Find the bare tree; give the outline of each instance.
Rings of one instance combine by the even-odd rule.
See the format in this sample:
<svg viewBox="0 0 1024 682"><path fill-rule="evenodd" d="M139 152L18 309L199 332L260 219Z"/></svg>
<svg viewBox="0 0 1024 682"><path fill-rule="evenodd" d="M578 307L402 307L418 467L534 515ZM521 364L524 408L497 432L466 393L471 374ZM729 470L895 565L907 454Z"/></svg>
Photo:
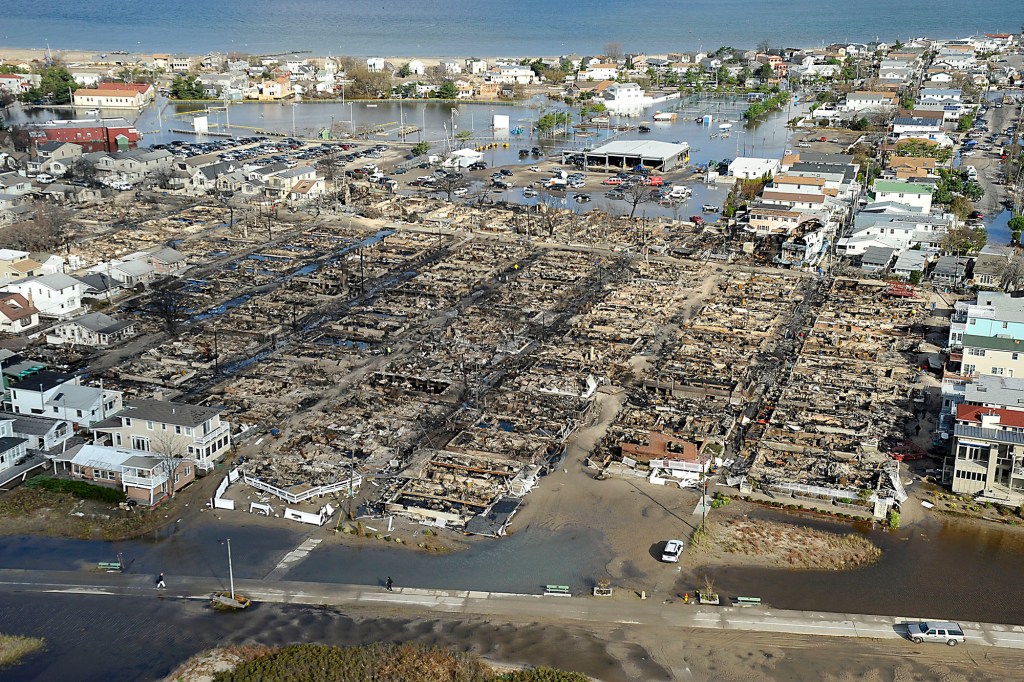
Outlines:
<svg viewBox="0 0 1024 682"><path fill-rule="evenodd" d="M34 204L34 217L29 220L14 224L2 231L2 241L6 246L23 250L48 252L66 249L78 228L73 212L68 209L52 204L40 201Z"/></svg>
<svg viewBox="0 0 1024 682"><path fill-rule="evenodd" d="M97 168L95 162L84 157L80 157L72 163L69 172L70 176L74 179L83 181L87 183L91 186L95 183L97 176Z"/></svg>
<svg viewBox="0 0 1024 682"><path fill-rule="evenodd" d="M165 429L150 437L149 446L151 455L159 460L159 466L162 472L167 475L167 493L172 500L176 492L175 487L178 476L178 469L189 453L188 448L192 440L183 434L178 434L172 431L173 427L166 424L160 424Z"/></svg>
<svg viewBox="0 0 1024 682"><path fill-rule="evenodd" d="M771 45L770 41L766 38L759 42L757 48L757 52L763 54L768 54L771 49Z"/></svg>
<svg viewBox="0 0 1024 682"><path fill-rule="evenodd" d="M1003 268L1000 274L1000 285L1004 291L1010 292L1018 290L1024 281L1024 257L1019 250L1015 250L1012 256Z"/></svg>
<svg viewBox="0 0 1024 682"><path fill-rule="evenodd" d="M149 177L157 188L162 189L170 189L170 180L173 174L172 168L168 166L164 166L156 169L148 175Z"/></svg>
<svg viewBox="0 0 1024 682"><path fill-rule="evenodd" d="M181 326L187 316L183 295L180 290L173 290L169 288L163 288L153 292L150 302L149 310L157 320L162 330L172 337L177 337L181 331Z"/></svg>
<svg viewBox="0 0 1024 682"><path fill-rule="evenodd" d="M623 57L623 51L619 42L609 42L603 46L604 55L609 62L619 62Z"/></svg>
<svg viewBox="0 0 1024 682"><path fill-rule="evenodd" d="M640 184L636 184L624 191L624 198L631 208L628 218L632 219L638 206L651 200L651 190L648 186Z"/></svg>
<svg viewBox="0 0 1024 682"><path fill-rule="evenodd" d="M452 175L447 175L444 177L436 180L433 185L434 190L445 194L447 202L451 202L453 194L457 189L467 187L467 183L464 178L456 177Z"/></svg>

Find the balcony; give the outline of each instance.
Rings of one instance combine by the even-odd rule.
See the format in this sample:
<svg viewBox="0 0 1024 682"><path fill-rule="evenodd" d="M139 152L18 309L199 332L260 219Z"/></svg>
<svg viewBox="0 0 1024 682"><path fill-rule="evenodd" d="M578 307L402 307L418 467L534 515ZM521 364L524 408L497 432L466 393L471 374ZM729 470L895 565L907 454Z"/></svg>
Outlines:
<svg viewBox="0 0 1024 682"><path fill-rule="evenodd" d="M148 476L130 475L126 473L120 478L125 486L155 490L159 488L168 481L168 477L166 473L161 473L154 476Z"/></svg>
<svg viewBox="0 0 1024 682"><path fill-rule="evenodd" d="M230 433L230 423L226 422L221 422L220 426L212 430L208 433L202 436L194 435L193 440L193 445L204 446L218 439L222 436Z"/></svg>

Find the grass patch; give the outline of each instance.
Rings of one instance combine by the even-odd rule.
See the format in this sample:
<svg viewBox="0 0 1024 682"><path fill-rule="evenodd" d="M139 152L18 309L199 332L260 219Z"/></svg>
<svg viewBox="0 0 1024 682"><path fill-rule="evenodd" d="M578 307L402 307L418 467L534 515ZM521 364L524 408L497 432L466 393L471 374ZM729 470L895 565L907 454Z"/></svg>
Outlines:
<svg viewBox="0 0 1024 682"><path fill-rule="evenodd" d="M316 644L305 644L286 646L238 663L233 669L218 672L213 676L214 682L287 682L293 680L308 682L361 682L365 680L435 682L585 682L589 679L581 674L545 668L498 673L475 655L413 644L374 643L366 646L340 647Z"/></svg>
<svg viewBox="0 0 1024 682"><path fill-rule="evenodd" d="M39 476L27 480L24 484L27 488L47 490L51 492L66 493L80 499L95 500L112 504L117 504L126 500L125 492L118 489L92 484L84 481L54 478L43 476Z"/></svg>
<svg viewBox="0 0 1024 682"><path fill-rule="evenodd" d="M0 669L17 664L24 657L43 649L46 641L42 638L37 638L21 636L0 634Z"/></svg>

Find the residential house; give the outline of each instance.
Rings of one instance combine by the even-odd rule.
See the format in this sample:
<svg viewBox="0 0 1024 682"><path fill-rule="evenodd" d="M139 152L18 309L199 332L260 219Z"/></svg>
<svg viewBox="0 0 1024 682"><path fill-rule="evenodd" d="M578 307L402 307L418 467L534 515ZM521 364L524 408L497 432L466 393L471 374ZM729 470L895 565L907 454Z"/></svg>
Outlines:
<svg viewBox="0 0 1024 682"><path fill-rule="evenodd" d="M73 102L75 107L109 109L142 109L147 103L145 95L137 90L106 87L111 84L104 83L95 89L79 89L73 92Z"/></svg>
<svg viewBox="0 0 1024 682"><path fill-rule="evenodd" d="M8 420L13 421L13 437L24 439L26 450L50 450L58 446L72 436L74 432L71 423L67 421L27 415L20 415L9 412L0 412L0 421Z"/></svg>
<svg viewBox="0 0 1024 682"><path fill-rule="evenodd" d="M0 93L7 93L13 95L20 95L27 92L38 84L38 81L33 79L32 74L25 74L14 73L10 74L0 74ZM40 78L37 74L36 79Z"/></svg>
<svg viewBox="0 0 1024 682"><path fill-rule="evenodd" d="M381 72L385 70L387 66L386 62L383 58L377 57L370 57L366 59L366 66L368 71L373 72Z"/></svg>
<svg viewBox="0 0 1024 682"><path fill-rule="evenodd" d="M636 83L617 83L613 82L606 87L602 93L605 106L611 112L622 115L639 115L645 107L652 103L652 98L646 95L645 91Z"/></svg>
<svg viewBox="0 0 1024 682"><path fill-rule="evenodd" d="M72 276L82 284L82 300L86 302L107 301L124 292L124 287L122 283L104 272L94 272L83 276L74 275Z"/></svg>
<svg viewBox="0 0 1024 682"><path fill-rule="evenodd" d="M136 326L134 322L128 321L119 321L100 312L93 312L56 326L47 333L47 343L81 345L97 348L105 348L129 339L136 334Z"/></svg>
<svg viewBox="0 0 1024 682"><path fill-rule="evenodd" d="M188 264L185 255L178 251L170 247L156 247L149 252L148 259L150 264L154 269L157 275L166 276L178 276L188 269Z"/></svg>
<svg viewBox="0 0 1024 682"><path fill-rule="evenodd" d="M115 279L121 282L124 287L128 288L149 284L156 279L156 271L146 258L138 258L133 260L115 261L108 265L98 266L105 272Z"/></svg>
<svg viewBox="0 0 1024 682"><path fill-rule="evenodd" d="M316 199L326 193L326 187L324 178L315 178L302 180L295 183L288 193L287 200L290 205L300 205Z"/></svg>
<svg viewBox="0 0 1024 682"><path fill-rule="evenodd" d="M931 272L931 278L934 283L944 286L958 286L963 282L966 277L968 259L954 255L944 255L937 260Z"/></svg>
<svg viewBox="0 0 1024 682"><path fill-rule="evenodd" d="M980 287L996 287L1000 285L1002 278L1013 252L1012 247L1005 247L994 245L985 245L974 262L972 272L973 283Z"/></svg>
<svg viewBox="0 0 1024 682"><path fill-rule="evenodd" d="M486 73L489 68L488 64L485 60L475 59L466 59L466 72L472 75L480 75Z"/></svg>
<svg viewBox="0 0 1024 682"><path fill-rule="evenodd" d="M0 284L44 274L42 264L32 258L29 252L11 249L0 248Z"/></svg>
<svg viewBox="0 0 1024 682"><path fill-rule="evenodd" d="M979 495L988 500L1016 506L1024 502L1024 411L960 404L956 408L951 472L944 471L955 494Z"/></svg>
<svg viewBox="0 0 1024 682"><path fill-rule="evenodd" d="M9 387L4 409L19 414L27 414L67 420L79 427L91 427L122 407L122 394L118 391L80 385L80 377L46 370L29 375Z"/></svg>
<svg viewBox="0 0 1024 682"><path fill-rule="evenodd" d="M738 157L729 164L728 170L729 175L738 179L756 179L771 175L779 174L781 167L781 163L779 159L748 157Z"/></svg>
<svg viewBox="0 0 1024 682"><path fill-rule="evenodd" d="M70 170L74 161L82 156L83 152L81 145L69 142L55 141L47 141L35 145L35 158L28 165L29 173L47 173L56 177L62 176Z"/></svg>
<svg viewBox="0 0 1024 682"><path fill-rule="evenodd" d="M896 254L896 249L876 246L871 246L866 248L861 256L861 270L871 273L876 272L880 272L884 273L888 271Z"/></svg>
<svg viewBox="0 0 1024 682"><path fill-rule="evenodd" d="M0 333L13 334L22 334L33 330L40 325L39 312L23 295L16 293L0 293Z"/></svg>
<svg viewBox="0 0 1024 682"><path fill-rule="evenodd" d="M219 409L151 399L138 399L127 402L123 410L92 428L95 432L109 435L115 447L130 447L135 450L160 452L194 459L201 470L209 470L231 448L231 428L229 423L221 420Z"/></svg>
<svg viewBox="0 0 1024 682"><path fill-rule="evenodd" d="M849 93L846 98L846 102L842 108L845 111L861 114L872 113L883 113L895 110L898 105L898 98L893 93L878 91L860 91Z"/></svg>
<svg viewBox="0 0 1024 682"><path fill-rule="evenodd" d="M920 250L908 250L900 254L892 268L891 272L895 275L908 280L915 272L923 274L928 265L928 253Z"/></svg>
<svg viewBox="0 0 1024 682"><path fill-rule="evenodd" d="M426 68L423 62L418 59L413 59L406 64L411 75L422 76L426 74Z"/></svg>
<svg viewBox="0 0 1024 682"><path fill-rule="evenodd" d="M194 480L196 473L195 463L189 459L166 458L124 448L110 447L87 443L77 445L56 457L55 461L70 467L72 476L95 483L120 488L130 499L147 506L157 505Z"/></svg>
<svg viewBox="0 0 1024 682"><path fill-rule="evenodd" d="M26 439L15 436L13 427L14 425L14 420L0 417L0 473L13 467L26 453Z"/></svg>
<svg viewBox="0 0 1024 682"><path fill-rule="evenodd" d="M590 81L613 80L617 77L619 69L618 65L613 63L596 63L587 67L580 75L580 79Z"/></svg>
<svg viewBox="0 0 1024 682"><path fill-rule="evenodd" d="M873 187L877 202L891 201L911 206L921 213L928 213L931 209L934 186L921 183L876 180Z"/></svg>
<svg viewBox="0 0 1024 682"><path fill-rule="evenodd" d="M307 180L316 180L316 169L311 166L297 166L278 171L267 177L264 192L266 198L273 200L281 200L286 199L288 194L297 183Z"/></svg>
<svg viewBox="0 0 1024 682"><path fill-rule="evenodd" d="M539 80L534 72L529 66L516 64L508 64L506 65L499 65L490 70L487 75L487 79L492 82L504 85L529 85Z"/></svg>
<svg viewBox="0 0 1024 682"><path fill-rule="evenodd" d="M452 60L445 60L440 62L440 66L445 75L451 76L463 74L462 65L460 62Z"/></svg>
<svg viewBox="0 0 1024 682"><path fill-rule="evenodd" d="M31 180L25 176L15 172L8 172L4 173L0 173L0 193L8 195L21 196L30 194L33 190Z"/></svg>
<svg viewBox="0 0 1024 682"><path fill-rule="evenodd" d="M37 308L41 317L68 319L78 313L82 307L81 297L82 285L79 281L62 273L54 273L22 279L6 284L1 290L20 294Z"/></svg>

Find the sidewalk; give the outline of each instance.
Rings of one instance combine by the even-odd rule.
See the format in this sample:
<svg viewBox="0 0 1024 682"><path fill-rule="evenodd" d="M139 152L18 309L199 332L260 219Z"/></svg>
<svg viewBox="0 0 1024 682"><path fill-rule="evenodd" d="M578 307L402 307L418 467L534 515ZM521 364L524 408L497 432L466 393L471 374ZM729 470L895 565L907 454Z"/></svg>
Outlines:
<svg viewBox="0 0 1024 682"><path fill-rule="evenodd" d="M419 611L471 614L512 621L535 620L617 623L663 627L734 630L879 639L905 639L905 621L944 620L941 616L915 614L900 617L782 610L765 607L740 608L685 605L677 601L669 604L654 600L604 599L587 596L562 597L455 590L436 590L396 587L394 592L386 592L383 587L287 581L276 582L236 580L236 591L259 602L343 606L382 606ZM0 570L0 590L28 592L169 598L206 600L211 593L225 589L225 585L217 579L168 575L168 590L155 591L151 575L9 570ZM962 622L968 644L1024 650L1024 626Z"/></svg>

